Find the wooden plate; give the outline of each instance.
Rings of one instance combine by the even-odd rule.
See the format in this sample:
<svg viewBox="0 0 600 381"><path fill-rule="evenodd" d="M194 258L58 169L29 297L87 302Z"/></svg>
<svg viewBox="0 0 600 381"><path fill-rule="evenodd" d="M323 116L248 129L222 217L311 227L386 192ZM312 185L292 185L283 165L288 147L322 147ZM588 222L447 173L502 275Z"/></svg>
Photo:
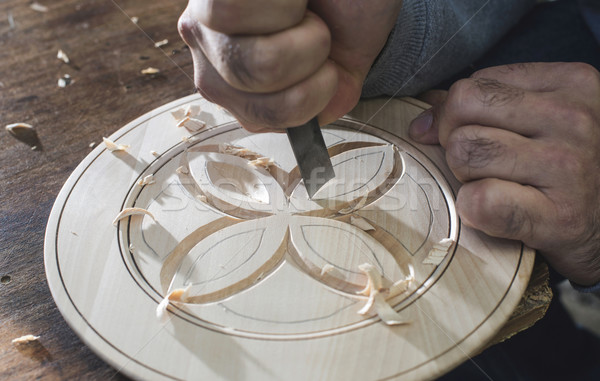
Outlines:
<svg viewBox="0 0 600 381"><path fill-rule="evenodd" d="M336 171L336 182L322 192L320 200L308 201L285 134L248 134L227 112L195 95L172 102L126 125L110 137L117 143L131 145L127 151L109 152L102 143L79 165L63 187L52 210L45 239L45 266L51 292L63 316L85 343L118 370L139 379L324 379L331 380L428 379L441 375L476 353L506 321L527 285L535 253L516 242L493 239L461 225L454 204L458 184L445 165L441 148L416 145L406 137L407 125L426 105L411 99L363 102L350 115L323 129ZM367 282L358 265L368 262L391 282L403 278L413 265L416 278L407 291L388 301L406 324L388 327L373 311L358 315L367 298L356 294ZM199 118L209 127L193 134L177 126L171 113L187 105L200 105ZM170 303L165 323L156 318L157 306L170 291L190 285L188 303ZM457 241L438 265L426 263L431 247L446 237ZM146 209L154 216L132 216L113 224L116 214L129 206ZM269 168L251 166L248 161L260 156L275 159ZM137 183L152 173L154 182L145 186ZM369 223L374 229L361 230L356 220Z"/></svg>

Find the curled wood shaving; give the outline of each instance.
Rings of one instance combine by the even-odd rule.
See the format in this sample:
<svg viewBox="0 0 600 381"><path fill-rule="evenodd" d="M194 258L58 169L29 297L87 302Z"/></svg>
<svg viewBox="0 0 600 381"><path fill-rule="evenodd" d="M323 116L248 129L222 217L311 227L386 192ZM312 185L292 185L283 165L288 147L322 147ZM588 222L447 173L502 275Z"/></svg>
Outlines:
<svg viewBox="0 0 600 381"><path fill-rule="evenodd" d="M351 224L365 231L371 231L376 229L363 218L359 217L351 216L350 220Z"/></svg>
<svg viewBox="0 0 600 381"><path fill-rule="evenodd" d="M155 183L155 179L153 174L146 175L143 179L139 180L137 184L140 186L148 185L153 184Z"/></svg>
<svg viewBox="0 0 600 381"><path fill-rule="evenodd" d="M116 226L119 221L120 220L127 217L135 215L147 215L151 217L155 222L156 220L153 214L147 210L140 208L125 208L117 215L113 221L113 225Z"/></svg>
<svg viewBox="0 0 600 381"><path fill-rule="evenodd" d="M58 79L57 85L62 88L63 88L69 85L73 82L69 74L65 74L64 76Z"/></svg>
<svg viewBox="0 0 600 381"><path fill-rule="evenodd" d="M147 67L149 68L142 69L141 72L142 74L146 75L150 75L159 73L160 71L159 69L151 67Z"/></svg>
<svg viewBox="0 0 600 381"><path fill-rule="evenodd" d="M169 40L167 39L163 39L163 40L155 42L154 45L155 48L160 48L160 47L165 45L168 44Z"/></svg>
<svg viewBox="0 0 600 381"><path fill-rule="evenodd" d="M61 60L65 63L67 64L71 61L70 60L66 53L61 49L59 49L57 53L57 59Z"/></svg>
<svg viewBox="0 0 600 381"><path fill-rule="evenodd" d="M189 104L184 107L182 107L176 110L171 112L171 114L176 121L179 121L186 117L195 117L199 115L201 110L200 105Z"/></svg>
<svg viewBox="0 0 600 381"><path fill-rule="evenodd" d="M180 174L184 174L184 175L189 173L189 171L185 166L181 166L176 169L176 173Z"/></svg>
<svg viewBox="0 0 600 381"><path fill-rule="evenodd" d="M187 116L181 120L177 123L177 127L185 127L188 131L192 132L196 132L201 130L206 127L206 123L203 121Z"/></svg>
<svg viewBox="0 0 600 381"><path fill-rule="evenodd" d="M368 296L367 302L357 313L364 315L374 310L383 322L388 325L395 325L406 324L395 310L390 305L386 300L405 292L414 278L414 270L409 266L410 275L404 279L396 282L390 287L384 287L384 283L388 283L374 266L368 263L364 263L358 267L367 277L367 284L364 289L357 293Z"/></svg>
<svg viewBox="0 0 600 381"><path fill-rule="evenodd" d="M433 245L432 249L429 251L428 256L424 259L422 263L425 264L439 265L444 259L448 253L450 248L455 241L450 238L444 238L437 243Z"/></svg>
<svg viewBox="0 0 600 381"><path fill-rule="evenodd" d="M40 336L36 336L29 334L30 335L25 335L14 339L12 340L12 344L17 345L28 344L39 340Z"/></svg>
<svg viewBox="0 0 600 381"><path fill-rule="evenodd" d="M219 146L219 151L220 153L232 155L251 160L258 158L260 156L256 153L247 148L236 146L226 143L220 143Z"/></svg>
<svg viewBox="0 0 600 381"><path fill-rule="evenodd" d="M15 123L7 125L6 124L5 128L8 132L14 135L17 135L19 129L25 129L32 130L35 128L31 125L26 123Z"/></svg>
<svg viewBox="0 0 600 381"><path fill-rule="evenodd" d="M320 275L322 277L326 275L334 276L334 277L342 279L344 278L344 275L336 268L332 265L330 264L326 264L322 267Z"/></svg>
<svg viewBox="0 0 600 381"><path fill-rule="evenodd" d="M30 4L30 8L35 11L44 13L47 12L48 12L49 8L48 7L37 2L34 2Z"/></svg>
<svg viewBox="0 0 600 381"><path fill-rule="evenodd" d="M274 165L274 159L266 157L259 157L259 158L252 160L250 160L247 164L256 167L262 167L266 169L267 169L271 166Z"/></svg>
<svg viewBox="0 0 600 381"><path fill-rule="evenodd" d="M167 319L167 313L166 315L167 308L170 302L178 302L185 303L188 298L188 294L191 287L191 284L184 288L179 288L175 289L168 294L158 305L156 309L156 316L161 323L165 323Z"/></svg>
<svg viewBox="0 0 600 381"><path fill-rule="evenodd" d="M108 150L112 152L119 151L126 151L130 146L131 145L117 144L111 140L105 137L103 137L103 142Z"/></svg>

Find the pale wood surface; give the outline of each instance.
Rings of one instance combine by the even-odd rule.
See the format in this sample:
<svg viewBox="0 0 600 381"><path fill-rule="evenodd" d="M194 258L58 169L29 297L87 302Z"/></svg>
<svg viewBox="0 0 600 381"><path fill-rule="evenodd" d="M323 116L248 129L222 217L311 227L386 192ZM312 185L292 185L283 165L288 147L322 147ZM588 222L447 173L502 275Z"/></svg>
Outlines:
<svg viewBox="0 0 600 381"><path fill-rule="evenodd" d="M382 108L383 101L363 102L350 116L323 129L336 171L336 182L320 191L322 199L310 201L298 180L296 166L284 134L251 135L239 127L225 111L194 95L160 108L132 122L110 137L115 143L131 145L128 150L111 152L99 145L72 174L57 199L49 220L45 246L46 269L51 291L63 315L84 341L124 374L147 379L204 377L214 379L429 379L442 374L485 347L511 315L527 285L534 260L534 252L515 242L494 239L460 225L454 205L458 184L445 166L441 148L411 144L406 135L407 125L425 106L414 100L393 100ZM385 326L373 311L365 316L357 313L367 300L356 294L367 282L357 267L364 262L373 264L389 281L402 280L414 266L415 280L406 292L389 300L407 325ZM199 105L209 128L193 135L177 125L170 113L189 103ZM157 305L170 291L190 285L188 303L170 305L166 324L154 318ZM224 153L223 143L247 148L260 156L273 158L274 165L267 168L249 166L249 158ZM432 246L447 236L457 241L440 265L423 264ZM121 221L115 229L111 222L122 209L130 207L146 208L156 219L138 215ZM375 229L367 232L350 223L350 217L366 219ZM140 187L136 182L152 173L156 182ZM326 265L334 266L335 272L321 274Z"/></svg>

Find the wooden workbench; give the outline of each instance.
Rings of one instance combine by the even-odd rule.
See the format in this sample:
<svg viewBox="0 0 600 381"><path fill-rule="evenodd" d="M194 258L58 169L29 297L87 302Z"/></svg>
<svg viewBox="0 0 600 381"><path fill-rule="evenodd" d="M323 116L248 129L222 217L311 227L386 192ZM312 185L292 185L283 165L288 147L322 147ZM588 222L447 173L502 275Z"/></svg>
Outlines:
<svg viewBox="0 0 600 381"><path fill-rule="evenodd" d="M35 150L4 132L0 132L0 300L0 379L126 379L89 350L70 329L58 311L47 287L43 262L44 231L52 205L61 187L71 172L91 150L90 143L96 144L132 119L165 103L194 92L192 61L189 52L177 34L176 21L185 6L185 0L168 1L59 0L40 2L48 8L47 12L35 11L26 0L8 0L0 3L0 125L22 122L34 125L41 143ZM550 299L545 265L537 262L528 292L498 339L523 329L543 315ZM16 348L11 343L11 339L28 334L40 335L39 344ZM70 75L72 83L63 89L56 82L66 74ZM139 73L146 67L157 67L161 73L150 76ZM55 57L61 48L71 60L68 65ZM155 49L154 42L169 39L168 45ZM133 15L138 18L137 26L130 19Z"/></svg>

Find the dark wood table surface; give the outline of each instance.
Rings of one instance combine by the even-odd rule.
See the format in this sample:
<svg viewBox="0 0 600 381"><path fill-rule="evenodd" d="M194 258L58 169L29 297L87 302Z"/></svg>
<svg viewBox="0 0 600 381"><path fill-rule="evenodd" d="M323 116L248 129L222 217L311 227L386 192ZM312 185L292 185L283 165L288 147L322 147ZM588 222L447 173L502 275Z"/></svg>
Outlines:
<svg viewBox="0 0 600 381"><path fill-rule="evenodd" d="M21 380L43 379L48 380L79 379L118 380L127 378L105 363L81 342L59 313L49 291L44 273L43 252L45 226L54 201L67 177L91 150L90 143L100 144L102 139L137 117L163 104L194 92L191 55L177 33L176 22L187 1L131 0L38 0L48 8L45 13L31 9L31 0L3 0L0 5L0 126L21 122L33 125L39 138L37 150L16 139L2 129L0 136L0 379ZM543 315L548 303L547 274L543 265L538 265L528 294L515 313L515 317L498 338L507 336L529 325ZM40 335L39 342L28 346L13 346L11 339L27 334ZM70 85L60 89L56 81L67 73L73 78ZM139 72L148 66L160 69L157 75L144 75ZM61 48L71 60L69 65L56 58ZM169 44L157 49L153 43L168 38ZM138 18L137 26L130 20L134 16Z"/></svg>
<svg viewBox="0 0 600 381"><path fill-rule="evenodd" d="M104 136L108 136L131 120L165 103L193 93L194 89L191 55L177 33L177 20L187 1L139 0L37 0L48 8L47 13L32 10L30 0L1 0L0 5L0 183L0 380L65 379L125 379L86 347L68 326L58 311L47 286L43 261L44 231L52 205L63 184L78 164L91 150L89 143L99 144ZM3 126L20 121L35 126L42 147L34 150L5 131ZM12 339L26 334L40 335L39 345L18 348L11 344ZM71 75L72 83L61 89L56 82L65 74ZM160 68L160 74L150 76L139 73L146 67ZM72 60L69 65L57 58L59 48ZM155 48L153 42L168 39L169 43L161 48ZM134 16L139 18L136 26L129 18Z"/></svg>

